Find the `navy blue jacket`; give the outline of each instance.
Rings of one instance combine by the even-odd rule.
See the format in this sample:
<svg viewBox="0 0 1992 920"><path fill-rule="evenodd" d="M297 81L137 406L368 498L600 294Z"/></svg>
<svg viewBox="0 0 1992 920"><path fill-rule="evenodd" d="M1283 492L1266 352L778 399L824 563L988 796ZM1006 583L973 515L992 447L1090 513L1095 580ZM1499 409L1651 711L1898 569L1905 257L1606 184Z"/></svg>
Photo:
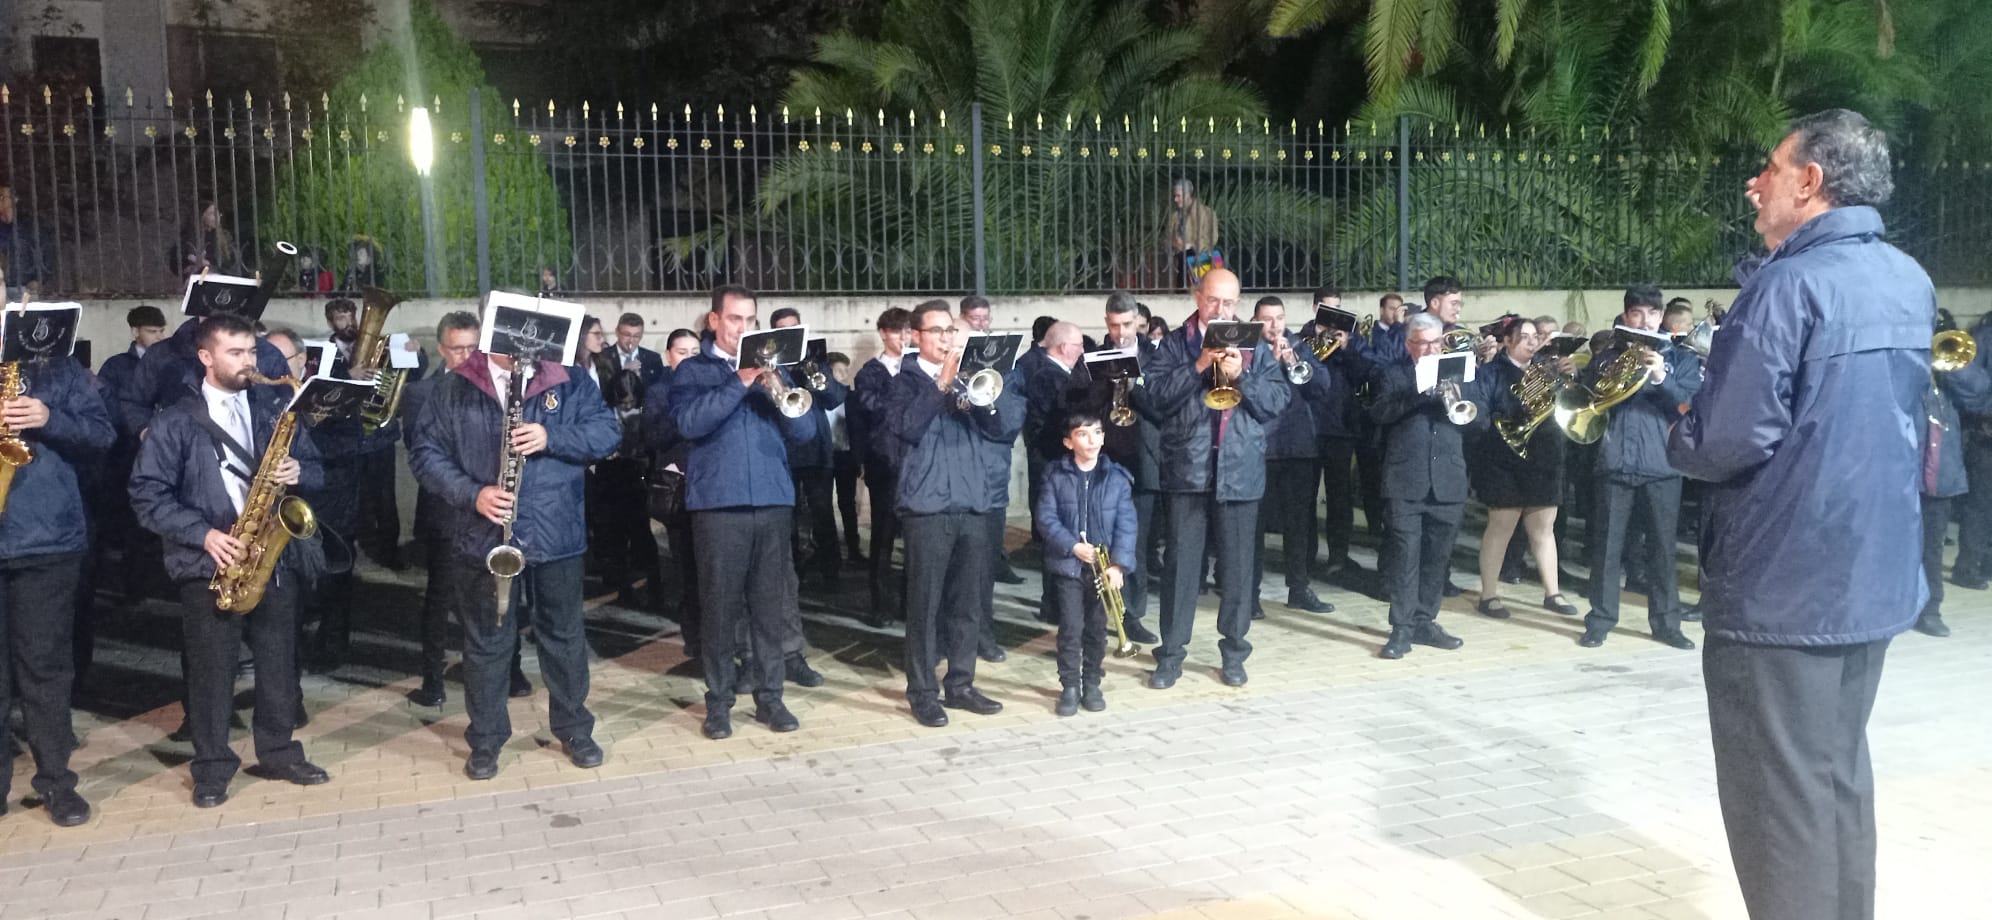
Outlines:
<svg viewBox="0 0 1992 920"><path fill-rule="evenodd" d="M1292 393L1286 407L1266 425L1266 456L1267 460L1310 459L1318 457L1316 414L1330 411L1332 394L1336 386L1336 378L1314 355L1310 346L1295 333L1288 332L1286 338L1301 362L1312 368L1312 376L1306 384L1296 386L1289 383ZM1278 371L1283 382L1286 371L1282 366Z"/></svg>
<svg viewBox="0 0 1992 920"><path fill-rule="evenodd" d="M1702 362L1692 350L1681 346L1670 346L1660 352L1668 370L1665 380L1657 385L1648 382L1626 400L1608 410L1606 430L1597 445L1595 473L1622 483L1636 484L1679 476L1667 458L1668 430L1680 416L1679 407L1689 402L1702 384ZM1592 385L1603 368L1622 354L1623 348L1612 347L1597 355L1577 376L1586 386Z"/></svg>
<svg viewBox="0 0 1992 920"><path fill-rule="evenodd" d="M832 432L826 413L844 404L850 392L849 388L830 374L826 365L822 372L825 380L825 389L811 392L812 402L808 415L814 427L814 432L805 441L789 440L788 445L789 466L793 472L831 469L833 461ZM797 380L797 373L792 368L784 372L785 379Z"/></svg>
<svg viewBox="0 0 1992 920"><path fill-rule="evenodd" d="M811 441L819 429L814 412L792 419L782 416L764 387L742 383L729 361L716 355L708 339L699 355L683 360L674 371L668 393L669 409L679 435L688 441L686 508L690 511L795 505L794 486L789 465L788 445ZM787 371L778 371L786 381Z"/></svg>
<svg viewBox="0 0 1992 920"><path fill-rule="evenodd" d="M667 368L660 353L639 345L636 351L636 359L639 366L637 372L642 380L642 388L646 390L663 376ZM612 339L601 354L608 357L612 361L617 363L617 369L621 369L621 352Z"/></svg>
<svg viewBox="0 0 1992 920"><path fill-rule="evenodd" d="M643 435L646 448L651 452L653 468L660 469L675 464L682 475L689 463L689 443L679 431L668 404L676 372L668 366L646 390L643 407Z"/></svg>
<svg viewBox="0 0 1992 920"><path fill-rule="evenodd" d="M1406 323L1401 322L1388 328L1379 323L1373 326L1371 333L1368 337L1357 335L1351 337L1351 346L1360 354L1374 363L1384 364L1411 363L1405 347Z"/></svg>
<svg viewBox="0 0 1992 920"><path fill-rule="evenodd" d="M1082 541L1107 545L1112 562L1123 570L1123 575L1134 576L1137 566L1137 520L1132 498L1133 479L1127 470L1102 455L1091 473L1083 473L1069 454L1050 463L1044 471L1036 512L1039 535L1044 545L1045 570L1048 574L1090 581L1092 569L1072 555L1073 546Z"/></svg>
<svg viewBox="0 0 1992 920"><path fill-rule="evenodd" d="M997 442L1007 449L1020 432L1026 407L1007 384L1002 398L990 409L955 410L953 394L940 393L936 380L921 367L917 355L905 355L901 372L892 380L889 397L876 420L897 453L887 461L898 471L896 500L899 515L954 513L982 514L996 507L991 500L990 452L980 442Z"/></svg>
<svg viewBox="0 0 1992 920"><path fill-rule="evenodd" d="M1371 372L1370 386L1374 396L1368 412L1384 434L1384 458L1381 494L1385 498L1416 501L1463 502L1468 498L1469 484L1463 452L1464 435L1484 430L1491 422L1487 378L1479 377L1461 386L1460 397L1476 404L1478 412L1474 421L1464 426L1452 424L1446 415L1446 407L1437 395L1416 392L1415 366L1407 354L1404 362L1375 365Z"/></svg>
<svg viewBox="0 0 1992 920"><path fill-rule="evenodd" d="M4 514L0 514L0 560L83 551L86 547L85 511L77 467L98 460L111 446L116 436L106 407L87 371L73 361L62 359L41 363L23 362L24 395L39 400L48 406L49 418L43 427L17 432L34 450L34 460L16 470Z"/></svg>
<svg viewBox="0 0 1992 920"><path fill-rule="evenodd" d="M418 487L417 503L414 515L414 531L421 536L436 537L454 533L457 527L456 520L461 510L451 506L440 496L425 488ZM406 384L399 409L404 445L412 454L415 438L416 424L436 387L449 374L448 370L440 372Z"/></svg>
<svg viewBox="0 0 1992 920"><path fill-rule="evenodd" d="M196 419L208 414L204 397L193 395L168 406L153 419L134 466L128 490L140 525L162 537L165 569L174 581L208 581L216 570L203 546L209 529L228 532L238 518L228 495L220 465L224 456L235 466L241 461L225 451ZM244 446L256 451L258 463L293 392L288 386L254 386L248 389L254 444ZM310 430L299 424L289 452L300 464L300 481L288 491L300 493L323 488L323 478ZM287 547L281 565L288 567L298 548Z"/></svg>
<svg viewBox="0 0 1992 920"><path fill-rule="evenodd" d="M1970 491L1964 456L1964 435L1961 412L1981 415L1992 411L1992 370L1988 370L1986 353L1980 352L1972 362L1954 372L1935 374L1931 388L1925 392L1925 412L1920 421L1923 439L1930 436L1929 425L1938 424L1938 462L1935 491L1930 490L1925 479L1923 495L1936 498L1953 498Z"/></svg>
<svg viewBox="0 0 1992 920"><path fill-rule="evenodd" d="M121 424L134 431L143 430L157 412L189 396L200 396L205 371L199 360L196 339L200 318L190 316L171 336L156 343L145 352L126 389L119 392ZM290 368L280 349L262 338L256 342L257 370L272 380L289 375Z"/></svg>
<svg viewBox="0 0 1992 920"><path fill-rule="evenodd" d="M1862 644L1895 635L1913 625L1928 598L1922 563L1920 414L1930 381L1929 348L1936 304L1931 280L1914 260L1881 240L1884 224L1872 207L1832 209L1799 228L1762 262L1738 268L1742 288L1712 342L1702 389L1670 437L1669 460L1684 475L1707 481L1700 549L1705 627L1711 635L1738 642L1782 646Z"/></svg>
<svg viewBox="0 0 1992 920"><path fill-rule="evenodd" d="M1135 412L1135 424L1127 427L1113 425L1109 419L1113 403L1114 385L1112 381L1093 379L1089 365L1082 361L1073 371L1074 389L1067 392L1071 408L1085 411L1100 418L1104 427L1105 439L1102 454L1127 470L1132 475L1136 492L1155 492L1159 487L1160 447L1160 418L1152 414L1152 407L1140 377L1130 389L1127 405ZM1144 336L1137 336L1137 363L1145 371L1152 361L1157 347Z"/></svg>
<svg viewBox="0 0 1992 920"><path fill-rule="evenodd" d="M1021 436L1028 455L1041 461L1064 454L1064 419L1070 407L1068 392L1076 386L1081 386L1087 378L1076 377L1077 366L1071 369L1064 368L1047 356L1032 368L1015 367L1010 378L1023 381L1026 414Z"/></svg>
<svg viewBox="0 0 1992 920"><path fill-rule="evenodd" d="M1143 389L1151 412L1161 419L1161 492L1212 492L1219 501L1257 501L1263 496L1265 485L1265 425L1287 408L1292 389L1268 346L1261 341L1252 349L1250 362L1235 385L1242 394L1242 403L1232 411L1226 434L1213 452L1220 413L1202 404L1210 375L1196 372L1197 351L1190 348L1187 324L1171 331L1158 346L1153 362L1145 371Z"/></svg>
<svg viewBox="0 0 1992 920"><path fill-rule="evenodd" d="M121 439L130 437L134 453L137 435L149 418L149 414L143 418L129 415L122 410L121 395L129 390L140 366L142 355L137 344L133 343L126 351L108 357L98 371L98 376L113 404L113 422Z"/></svg>
<svg viewBox="0 0 1992 920"><path fill-rule="evenodd" d="M526 458L515 515L514 541L531 565L579 556L586 548L584 481L586 466L610 454L621 443L620 423L582 369L542 362L526 387L523 422L546 425L547 448ZM500 541L501 528L473 510L480 489L498 482L504 415L483 352L474 352L454 373L443 375L425 401L410 451L410 467L420 485L460 512L452 546L458 556L480 560Z"/></svg>
<svg viewBox="0 0 1992 920"><path fill-rule="evenodd" d="M899 452L892 443L881 420L891 393L893 374L885 365L886 357L882 354L866 362L858 371L853 382L853 401L846 411L849 437L852 447L869 483L889 482L896 473L891 459ZM903 352L901 360L909 354Z"/></svg>
<svg viewBox="0 0 1992 920"><path fill-rule="evenodd" d="M992 510L1008 508L1015 439L1007 440L980 439L976 445L982 454ZM1027 417L1028 410L1023 373L1014 366L1005 376L1003 392L998 401L998 413L1023 411Z"/></svg>

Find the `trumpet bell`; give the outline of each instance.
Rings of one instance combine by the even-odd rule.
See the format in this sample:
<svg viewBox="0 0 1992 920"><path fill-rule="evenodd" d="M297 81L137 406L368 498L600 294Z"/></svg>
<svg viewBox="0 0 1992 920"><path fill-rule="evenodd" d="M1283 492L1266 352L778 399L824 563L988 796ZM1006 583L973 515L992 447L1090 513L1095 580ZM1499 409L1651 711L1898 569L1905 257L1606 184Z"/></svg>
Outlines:
<svg viewBox="0 0 1992 920"><path fill-rule="evenodd" d="M1960 330L1947 330L1934 335L1931 344L1931 366L1934 371L1945 373L1957 371L1970 364L1977 356L1977 347L1972 335Z"/></svg>
<svg viewBox="0 0 1992 920"><path fill-rule="evenodd" d="M1303 361L1296 361L1293 365L1288 365L1285 369L1286 376L1290 383L1296 386L1304 385L1311 381L1313 374L1312 367Z"/></svg>
<svg viewBox="0 0 1992 920"><path fill-rule="evenodd" d="M798 418L808 413L813 406L813 399L808 390L801 388L791 388L783 391L777 403L778 409L782 415L788 418Z"/></svg>
<svg viewBox="0 0 1992 920"><path fill-rule="evenodd" d="M1235 387L1223 386L1208 390L1203 397L1203 403L1208 408L1221 411L1235 408L1242 402L1242 394Z"/></svg>
<svg viewBox="0 0 1992 920"><path fill-rule="evenodd" d="M1475 338L1473 333L1464 329L1454 329L1445 332L1442 337L1443 349L1448 353L1458 353L1474 350Z"/></svg>
<svg viewBox="0 0 1992 920"><path fill-rule="evenodd" d="M1452 424L1464 426L1471 423L1478 417L1478 406L1472 402L1465 400L1459 400L1447 405L1447 417Z"/></svg>
<svg viewBox="0 0 1992 920"><path fill-rule="evenodd" d="M1003 392L1004 384L1002 374L991 368L984 368L971 375L964 386L960 402L963 407L988 408L995 404Z"/></svg>

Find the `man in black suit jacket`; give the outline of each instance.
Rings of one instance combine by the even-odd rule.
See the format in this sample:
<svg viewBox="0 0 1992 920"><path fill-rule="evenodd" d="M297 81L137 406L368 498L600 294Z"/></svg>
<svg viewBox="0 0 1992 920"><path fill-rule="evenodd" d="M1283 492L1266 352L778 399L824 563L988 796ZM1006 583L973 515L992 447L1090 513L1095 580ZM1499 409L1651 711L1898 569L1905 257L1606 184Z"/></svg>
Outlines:
<svg viewBox="0 0 1992 920"><path fill-rule="evenodd" d="M1390 637L1380 652L1385 659L1403 658L1413 643L1451 650L1463 645L1435 622L1468 489L1461 431L1489 425L1488 401L1479 383L1462 384L1459 397L1475 404L1475 418L1463 425L1451 421L1439 390L1417 392L1415 372L1418 359L1442 353L1443 322L1431 313L1419 313L1408 319L1405 346L1409 361L1377 365L1369 375L1375 397L1368 412L1382 431L1384 440L1383 495L1386 505L1385 583L1391 588Z"/></svg>
<svg viewBox="0 0 1992 920"><path fill-rule="evenodd" d="M645 322L642 316L627 311L619 317L615 331L615 348L609 355L620 369L633 370L640 374L644 389L657 382L664 374L664 363L661 354L640 345L645 329Z"/></svg>
<svg viewBox="0 0 1992 920"><path fill-rule="evenodd" d="M1160 430L1159 417L1150 415L1145 395L1138 386L1129 386L1125 404L1134 411L1133 424L1124 426L1112 423L1116 387L1113 380L1096 379L1083 359L1073 370L1068 408L1107 420L1103 454L1129 471L1135 481L1133 495L1137 521L1137 546L1112 550L1147 565L1158 539L1156 524L1158 517ZM1153 361L1157 346L1142 333L1143 324L1138 304L1130 292L1114 291L1105 305L1106 332L1100 345L1089 352L1133 347L1139 367L1145 371ZM1130 578L1124 589L1124 626L1130 641L1151 646L1160 641L1158 636L1140 623L1147 609L1147 577Z"/></svg>

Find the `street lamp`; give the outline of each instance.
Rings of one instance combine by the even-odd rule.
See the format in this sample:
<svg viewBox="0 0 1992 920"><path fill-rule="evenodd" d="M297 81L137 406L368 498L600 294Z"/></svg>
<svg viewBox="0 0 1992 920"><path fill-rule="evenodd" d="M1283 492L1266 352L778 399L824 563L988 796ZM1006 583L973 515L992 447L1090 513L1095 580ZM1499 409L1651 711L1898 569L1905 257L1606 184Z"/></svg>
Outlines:
<svg viewBox="0 0 1992 920"><path fill-rule="evenodd" d="M424 237L425 277L428 297L440 297L442 284L437 220L431 171L434 160L434 141L428 108L417 106L411 110L408 131L409 157L418 175L421 213Z"/></svg>
<svg viewBox="0 0 1992 920"><path fill-rule="evenodd" d="M416 107L411 110L408 137L410 159L419 175L426 176L430 173L434 158L433 134L427 107Z"/></svg>

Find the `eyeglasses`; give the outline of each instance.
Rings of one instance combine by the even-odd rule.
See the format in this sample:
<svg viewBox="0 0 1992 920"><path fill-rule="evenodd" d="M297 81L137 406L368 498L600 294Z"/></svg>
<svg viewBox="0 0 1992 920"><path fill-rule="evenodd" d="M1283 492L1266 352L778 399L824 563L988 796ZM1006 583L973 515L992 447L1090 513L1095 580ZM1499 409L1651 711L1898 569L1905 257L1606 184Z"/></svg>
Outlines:
<svg viewBox="0 0 1992 920"><path fill-rule="evenodd" d="M925 328L918 330L923 333L939 335L951 335L957 332L957 327L952 326L946 327L935 327Z"/></svg>

